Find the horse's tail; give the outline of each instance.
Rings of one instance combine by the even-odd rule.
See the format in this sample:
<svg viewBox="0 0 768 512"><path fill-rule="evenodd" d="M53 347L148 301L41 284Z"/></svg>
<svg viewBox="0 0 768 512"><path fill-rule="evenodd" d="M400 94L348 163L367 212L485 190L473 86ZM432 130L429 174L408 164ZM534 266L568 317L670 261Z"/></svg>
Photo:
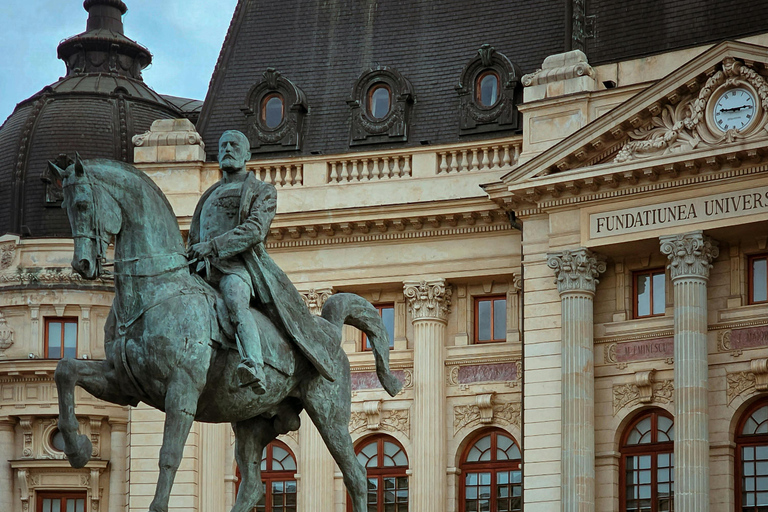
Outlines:
<svg viewBox="0 0 768 512"><path fill-rule="evenodd" d="M363 331L370 342L374 356L377 375L383 387L389 395L394 397L402 388L402 384L391 372L389 366L389 338L378 311L368 301L357 295L349 293L337 293L327 299L323 307L321 316L328 321L339 328L344 324L353 326Z"/></svg>

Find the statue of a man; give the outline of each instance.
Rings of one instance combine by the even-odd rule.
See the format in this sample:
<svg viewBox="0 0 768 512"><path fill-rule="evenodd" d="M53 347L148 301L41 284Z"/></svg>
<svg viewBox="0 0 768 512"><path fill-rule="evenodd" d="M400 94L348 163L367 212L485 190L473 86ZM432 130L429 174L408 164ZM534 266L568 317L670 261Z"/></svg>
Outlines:
<svg viewBox="0 0 768 512"><path fill-rule="evenodd" d="M277 193L275 187L259 180L246 169L246 162L251 159L250 144L246 136L239 131L229 130L222 135L219 142L218 160L223 174L221 180L209 188L202 196L196 208L190 228L188 257L199 260L196 270L205 274L205 279L220 290L237 335L236 339L242 360L237 369L241 386L251 385L256 393L261 394L265 392L261 342L257 325L249 309L251 301L290 335L302 351L325 378L332 380L332 365L325 346L310 343L309 339L318 339L314 321L300 294L287 277L265 251L264 244L276 209Z"/></svg>

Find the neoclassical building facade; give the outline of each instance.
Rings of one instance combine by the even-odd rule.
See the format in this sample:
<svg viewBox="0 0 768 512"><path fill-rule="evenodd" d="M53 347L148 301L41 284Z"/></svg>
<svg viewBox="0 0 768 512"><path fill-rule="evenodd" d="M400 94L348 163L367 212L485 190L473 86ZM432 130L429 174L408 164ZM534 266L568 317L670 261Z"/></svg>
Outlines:
<svg viewBox="0 0 768 512"><path fill-rule="evenodd" d="M760 511L768 508L768 58L768 33L607 60L604 47L588 40L581 47L605 60L592 64L578 44L543 53L535 65L518 66L507 48L479 44L450 70L453 107L442 112L430 102L431 85L407 64L358 66L345 92L344 115L329 113L301 73L260 68L241 81L238 68L253 13L240 2L202 112L164 110L131 137L130 161L155 181L167 196L185 234L200 195L221 176L213 157L222 128L238 128L248 135L254 152L247 169L278 189L278 212L265 247L298 287L314 315L334 292L357 292L378 308L390 335L390 363L404 390L390 398L377 382L373 357L363 333L347 326L342 342L352 370L353 400L349 430L369 479L369 511L456 512ZM144 511L149 507L157 480L164 414L142 404L132 408L107 404L78 389L76 415L93 444L93 458L84 469L71 469L61 449L54 371L61 357L104 358L103 329L114 293L110 275L87 282L71 271L72 238L58 233L36 237L10 226L0 240L0 506L10 512ZM306 414L301 427L268 445L261 464L267 493L257 510L289 512L349 511L341 473ZM230 425L194 424L172 492L171 510L225 512L233 505L239 480ZM28 201L55 202L56 184L49 179L39 190L24 189ZM323 125L333 137L337 120L343 135L321 143ZM451 125L450 137L435 127Z"/></svg>

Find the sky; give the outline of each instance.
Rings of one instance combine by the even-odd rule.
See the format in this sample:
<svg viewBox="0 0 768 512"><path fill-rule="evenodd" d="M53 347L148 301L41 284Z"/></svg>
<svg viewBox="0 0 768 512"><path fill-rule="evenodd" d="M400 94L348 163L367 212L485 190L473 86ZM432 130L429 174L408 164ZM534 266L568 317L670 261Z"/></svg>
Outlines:
<svg viewBox="0 0 768 512"><path fill-rule="evenodd" d="M238 0L124 0L129 10L123 18L126 36L148 48L153 55L153 62L143 73L144 81L158 93L203 100L236 4ZM65 74L66 70L64 62L56 58L56 48L61 41L85 30L87 16L82 0L32 0L22 1L0 0L0 111L0 125L12 113L17 103L29 97Z"/></svg>

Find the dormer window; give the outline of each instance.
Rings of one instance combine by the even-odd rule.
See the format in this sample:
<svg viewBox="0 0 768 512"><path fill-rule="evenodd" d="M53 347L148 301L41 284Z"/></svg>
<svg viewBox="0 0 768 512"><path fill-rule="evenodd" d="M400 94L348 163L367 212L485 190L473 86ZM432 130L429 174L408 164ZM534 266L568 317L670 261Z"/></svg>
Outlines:
<svg viewBox="0 0 768 512"><path fill-rule="evenodd" d="M499 131L517 131L521 129L521 118L516 106L522 102L522 86L520 82L521 73L518 67L505 56L489 45L483 45L478 51L476 56L465 66L456 89L460 99L460 131L461 135Z"/></svg>
<svg viewBox="0 0 768 512"><path fill-rule="evenodd" d="M275 129L281 124L284 118L284 103L282 95L278 93L273 93L266 96L262 102L261 116L261 120L267 129Z"/></svg>
<svg viewBox="0 0 768 512"><path fill-rule="evenodd" d="M414 100L412 86L406 78L394 69L383 67L376 67L363 72L356 82L351 97L347 102L351 109L350 145L358 145L407 141L410 110Z"/></svg>
<svg viewBox="0 0 768 512"><path fill-rule="evenodd" d="M273 68L268 68L263 75L263 80L259 81L251 88L246 97L246 103L241 109L246 119L246 133L251 145L251 149L254 154L300 149L303 133L303 121L308 111L307 101L303 91Z"/></svg>
<svg viewBox="0 0 768 512"><path fill-rule="evenodd" d="M389 114L391 105L391 92L388 86L384 84L378 84L371 87L368 98L368 113L375 119L383 119Z"/></svg>
<svg viewBox="0 0 768 512"><path fill-rule="evenodd" d="M476 101L480 106L488 108L492 107L497 103L500 86L499 74L492 70L486 70L479 75L476 84Z"/></svg>

